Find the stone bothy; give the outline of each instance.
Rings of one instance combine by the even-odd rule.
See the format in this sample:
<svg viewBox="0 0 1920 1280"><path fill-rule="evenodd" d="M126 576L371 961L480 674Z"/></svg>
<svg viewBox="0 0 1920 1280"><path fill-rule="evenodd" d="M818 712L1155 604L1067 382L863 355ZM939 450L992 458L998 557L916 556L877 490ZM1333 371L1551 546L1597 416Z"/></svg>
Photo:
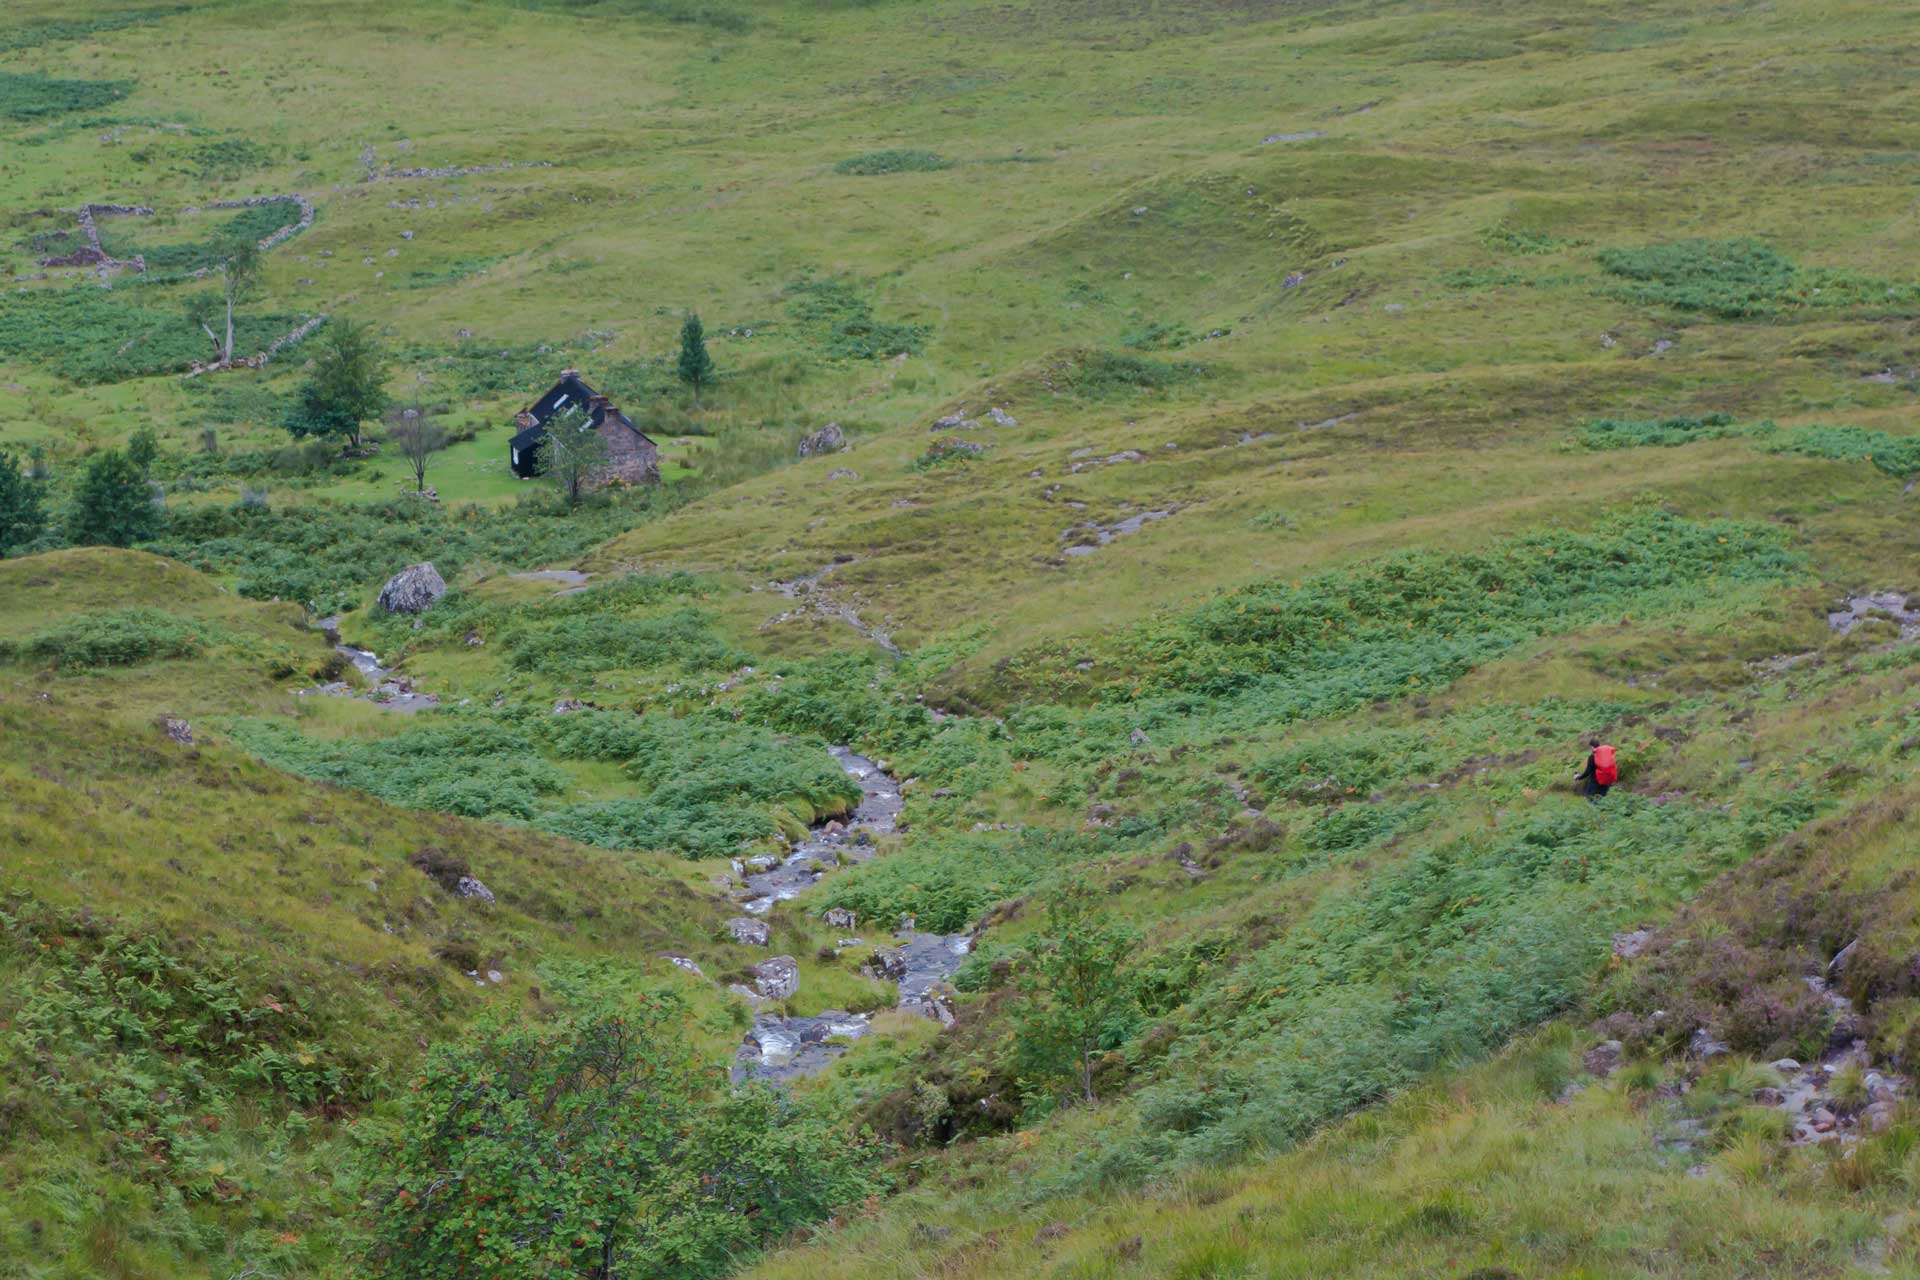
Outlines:
<svg viewBox="0 0 1920 1280"><path fill-rule="evenodd" d="M548 438L548 423L570 408L579 407L606 445L606 464L595 472L593 482L596 486L618 481L629 484L657 484L660 480L657 445L605 397L586 384L577 371L568 368L545 394L516 417L516 433L510 441L510 466L516 477L529 478L540 474L540 454Z"/></svg>

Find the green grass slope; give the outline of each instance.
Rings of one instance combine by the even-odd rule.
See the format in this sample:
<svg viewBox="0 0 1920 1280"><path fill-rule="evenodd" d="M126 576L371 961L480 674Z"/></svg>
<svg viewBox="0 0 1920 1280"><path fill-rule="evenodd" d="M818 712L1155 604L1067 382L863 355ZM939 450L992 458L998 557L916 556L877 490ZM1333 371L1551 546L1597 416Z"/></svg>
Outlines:
<svg viewBox="0 0 1920 1280"><path fill-rule="evenodd" d="M1920 1013L1906 824L1914 790L1914 636L1892 616L1828 626L1848 595L1920 589L1912 522L1916 222L1910 8L1860 3L1508 5L755 0L156 6L22 0L0 47L0 448L41 451L57 516L43 552L0 562L0 1001L6 1093L0 1256L20 1276L352 1273L357 1121L390 1112L406 1068L488 1007L545 1019L584 966L692 992L702 1050L723 1062L748 1015L723 989L760 953L719 941L734 853L766 852L855 799L822 750L839 741L886 760L908 798L899 832L771 919L774 951L801 961L800 1014L892 1003L862 968L893 919L976 937L946 1027L891 1014L803 1095L886 1136L898 1190L736 1268L756 1276L1856 1276L1920 1267L1912 1102L1849 1142L1790 1144L1767 1062L1859 1037L1877 1069L1912 1075ZM213 202L298 192L316 217L270 252L246 342L323 313L371 322L392 350L391 392L435 405L458 439L433 465L441 509L398 497L399 460L291 447L279 427L304 357L190 379L192 270L217 222L273 223ZM512 413L573 364L663 443L665 488L559 515L504 469ZM1124 1009L1098 1028L1091 1103L1036 1075L1031 985L1052 944L1048 905L1077 882L1127 931ZM144 550L58 549L61 508L86 457L151 426L166 527ZM298 691L340 673L309 621L344 610L344 631L443 700L417 717ZM453 591L417 623L368 608L385 576L419 558L439 562ZM145 275L61 266L85 203L151 206L98 219L107 251L148 256ZM696 408L671 371L685 311L701 312L722 377ZM1597 809L1568 780L1595 732L1621 746L1623 784ZM1805 984L1846 948L1847 1023ZM493 888L490 908L436 883L457 861ZM851 448L800 460L799 438L832 421ZM585 591L510 573L563 565L589 573ZM865 941L842 949L827 907L855 910ZM1594 1075L1585 1052L1619 1038L1627 1066ZM1730 1048L1708 1063L1687 1051L1697 1029Z"/></svg>

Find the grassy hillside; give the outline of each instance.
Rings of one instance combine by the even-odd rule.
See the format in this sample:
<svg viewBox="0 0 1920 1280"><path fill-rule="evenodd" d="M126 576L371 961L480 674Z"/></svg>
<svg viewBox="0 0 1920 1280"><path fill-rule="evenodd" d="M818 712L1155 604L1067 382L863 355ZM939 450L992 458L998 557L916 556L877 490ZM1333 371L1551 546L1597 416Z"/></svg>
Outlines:
<svg viewBox="0 0 1920 1280"><path fill-rule="evenodd" d="M1879 5L413 0L324 6L17 3L0 35L0 447L44 470L50 523L26 554L0 562L0 1257L8 1275L363 1274L364 1165L400 1082L486 1012L545 1026L592 982L686 993L690 1042L716 1067L731 1058L751 1010L725 988L767 954L793 955L787 1013L887 1010L895 993L866 968L895 920L970 934L949 1025L890 1013L796 1097L885 1140L894 1193L725 1264L771 1276L1850 1276L1920 1268L1911 1076L1920 1022L1904 826L1919 621L1885 593L1912 593L1917 223L1912 14ZM390 353L389 392L434 407L455 442L432 463L438 507L400 494L394 449L298 445L280 427L303 375L304 343L260 367L182 376L206 345L186 313L221 235L287 232L241 313L243 353L312 318L374 327ZM514 411L577 366L661 442L666 484L565 512L504 457ZM886 761L907 810L877 856L772 909L769 952L731 941L731 860L843 815L859 799L824 749L833 742ZM138 549L68 548L79 475L141 427L157 433L155 536ZM1076 936L1119 955L1075 1085L1059 1068L1057 961ZM310 624L330 614L439 707L401 713L307 690L350 674ZM451 593L420 618L385 618L372 597L391 573L433 560ZM674 337L698 310L722 376L698 407L674 376ZM1599 807L1570 780L1593 734L1619 747L1622 784ZM1831 1129L1795 1135L1802 1061ZM807 433L837 423L850 447L800 458Z"/></svg>

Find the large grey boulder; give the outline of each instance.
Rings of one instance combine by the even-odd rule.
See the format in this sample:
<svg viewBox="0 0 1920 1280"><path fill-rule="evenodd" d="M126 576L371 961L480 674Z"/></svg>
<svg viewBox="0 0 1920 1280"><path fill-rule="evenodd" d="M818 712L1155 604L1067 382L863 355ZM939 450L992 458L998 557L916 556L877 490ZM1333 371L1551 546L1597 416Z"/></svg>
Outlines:
<svg viewBox="0 0 1920 1280"><path fill-rule="evenodd" d="M491 905L495 903L495 895L482 881L469 875L459 877L453 892L459 897L478 900Z"/></svg>
<svg viewBox="0 0 1920 1280"><path fill-rule="evenodd" d="M804 437L799 444L799 456L803 458L841 451L846 447L845 435L837 422L830 422L824 427Z"/></svg>
<svg viewBox="0 0 1920 1280"><path fill-rule="evenodd" d="M418 614L429 608L447 593L447 586L431 562L425 562L409 566L393 576L382 588L377 603L382 610L391 614Z"/></svg>
<svg viewBox="0 0 1920 1280"><path fill-rule="evenodd" d="M799 974L796 961L791 956L778 956L754 965L751 970L757 992L765 999L782 1000L792 997L798 990Z"/></svg>

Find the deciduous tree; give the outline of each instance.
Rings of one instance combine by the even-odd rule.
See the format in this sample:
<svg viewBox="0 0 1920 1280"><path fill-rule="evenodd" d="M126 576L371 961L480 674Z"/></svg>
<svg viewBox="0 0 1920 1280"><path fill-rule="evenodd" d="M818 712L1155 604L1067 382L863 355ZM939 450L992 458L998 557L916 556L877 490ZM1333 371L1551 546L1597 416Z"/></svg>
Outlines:
<svg viewBox="0 0 1920 1280"><path fill-rule="evenodd" d="M1017 1045L1024 1079L1040 1093L1067 1081L1086 1102L1096 1099L1095 1065L1104 1052L1124 1039L1138 1015L1131 961L1138 936L1129 928L1109 922L1099 910L1096 892L1083 880L1074 880L1055 892L1049 902L1045 932L1036 942L1020 982L1021 998L1016 1014Z"/></svg>
<svg viewBox="0 0 1920 1280"><path fill-rule="evenodd" d="M388 404L385 388L385 353L375 334L365 325L345 319L332 321L322 330L313 368L298 392L285 426L296 437L337 435L344 437L349 448L361 447L363 424L379 417Z"/></svg>
<svg viewBox="0 0 1920 1280"><path fill-rule="evenodd" d="M605 466L607 458L606 444L586 413L579 406L570 406L548 421L547 438L540 446L540 474L554 485L569 509L577 507L591 483L594 474Z"/></svg>
<svg viewBox="0 0 1920 1280"><path fill-rule="evenodd" d="M398 447L413 473L415 492L425 491L428 464L434 454L447 446L447 436L431 409L416 403L410 406L396 410L389 415L388 441Z"/></svg>
<svg viewBox="0 0 1920 1280"><path fill-rule="evenodd" d="M159 531L160 513L153 500L151 486L140 470L126 455L116 449L97 456L89 465L74 498L73 512L67 528L68 538L77 545L101 545L125 547L152 537Z"/></svg>
<svg viewBox="0 0 1920 1280"><path fill-rule="evenodd" d="M32 543L44 532L46 525L43 484L23 469L20 459L8 451L0 450L0 555L10 554Z"/></svg>
<svg viewBox="0 0 1920 1280"><path fill-rule="evenodd" d="M222 285L219 294L196 294L188 302L190 318L202 328L215 348L218 367L230 366L234 357L234 319L236 310L255 289L261 273L262 257L255 240L238 238L223 248L216 270ZM215 323L223 323L223 335L215 331Z"/></svg>

